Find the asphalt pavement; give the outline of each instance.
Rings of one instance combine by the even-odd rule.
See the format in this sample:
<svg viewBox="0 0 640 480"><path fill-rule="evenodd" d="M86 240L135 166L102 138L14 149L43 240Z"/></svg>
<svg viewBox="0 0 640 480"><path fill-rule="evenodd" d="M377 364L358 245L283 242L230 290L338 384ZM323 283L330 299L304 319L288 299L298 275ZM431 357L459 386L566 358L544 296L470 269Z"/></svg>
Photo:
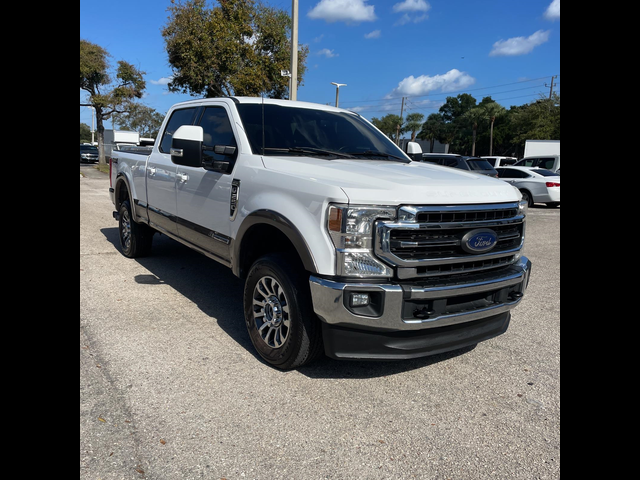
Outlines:
<svg viewBox="0 0 640 480"><path fill-rule="evenodd" d="M141 479L157 480L208 479L555 479L560 477L560 210L537 205L528 212L525 253L533 263L530 285L505 334L470 348L426 358L397 362L342 362L326 358L298 370L283 372L271 368L255 354L243 323L242 284L228 269L166 237L156 234L151 257L135 260L125 258L119 251L117 223L112 216L108 176L81 164L80 193L80 480Z"/></svg>

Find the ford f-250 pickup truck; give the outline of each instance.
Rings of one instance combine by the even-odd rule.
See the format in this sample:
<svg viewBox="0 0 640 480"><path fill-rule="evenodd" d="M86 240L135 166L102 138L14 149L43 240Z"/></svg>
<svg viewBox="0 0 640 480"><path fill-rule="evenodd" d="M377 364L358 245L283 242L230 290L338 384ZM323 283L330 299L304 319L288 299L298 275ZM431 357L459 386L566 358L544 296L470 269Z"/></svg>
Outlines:
<svg viewBox="0 0 640 480"><path fill-rule="evenodd" d="M506 332L511 311L521 301L529 280L531 263L523 254L527 208L516 188L500 180L455 169L415 162L361 115L333 107L301 102L255 98L230 97L183 102L170 108L150 153L115 151L111 158L111 198L114 203L122 253L132 258L149 254L154 233L160 232L229 267L244 283L244 316L250 339L261 358L278 369L298 368L324 354L337 359L404 359L435 354L475 344ZM409 143L408 153L419 153L419 144Z"/></svg>

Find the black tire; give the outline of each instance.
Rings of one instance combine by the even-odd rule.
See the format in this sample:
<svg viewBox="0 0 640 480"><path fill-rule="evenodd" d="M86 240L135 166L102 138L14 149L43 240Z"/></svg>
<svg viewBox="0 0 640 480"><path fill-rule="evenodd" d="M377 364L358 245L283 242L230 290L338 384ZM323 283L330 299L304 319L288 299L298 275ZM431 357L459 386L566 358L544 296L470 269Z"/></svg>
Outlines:
<svg viewBox="0 0 640 480"><path fill-rule="evenodd" d="M137 258L146 256L150 253L154 231L148 226L143 224L139 224L134 221L129 200L125 200L121 205L119 212L119 236L122 253L129 258Z"/></svg>
<svg viewBox="0 0 640 480"><path fill-rule="evenodd" d="M297 368L312 362L323 353L321 327L320 321L313 311L308 279L308 275L296 260L283 254L274 254L260 258L252 265L245 283L244 296L244 305L245 321L251 341L259 354L266 362L279 369L285 370Z"/></svg>

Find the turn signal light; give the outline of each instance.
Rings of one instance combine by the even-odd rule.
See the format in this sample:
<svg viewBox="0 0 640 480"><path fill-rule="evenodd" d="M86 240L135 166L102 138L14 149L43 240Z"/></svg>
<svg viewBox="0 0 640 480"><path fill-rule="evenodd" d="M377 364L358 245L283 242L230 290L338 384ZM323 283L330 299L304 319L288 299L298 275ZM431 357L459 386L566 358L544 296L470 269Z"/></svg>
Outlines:
<svg viewBox="0 0 640 480"><path fill-rule="evenodd" d="M329 216L328 225L329 231L338 233L341 232L342 226L342 209L334 207L330 207L329 212Z"/></svg>

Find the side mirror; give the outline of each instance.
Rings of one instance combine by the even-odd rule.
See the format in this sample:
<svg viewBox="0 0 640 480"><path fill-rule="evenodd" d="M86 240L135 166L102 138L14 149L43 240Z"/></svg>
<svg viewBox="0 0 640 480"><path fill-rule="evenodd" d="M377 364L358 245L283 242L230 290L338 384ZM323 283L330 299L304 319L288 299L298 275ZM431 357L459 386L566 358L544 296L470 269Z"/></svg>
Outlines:
<svg viewBox="0 0 640 480"><path fill-rule="evenodd" d="M409 157L413 160L417 161L421 161L422 159L422 150L420 146L417 142L408 142L406 145L406 152Z"/></svg>
<svg viewBox="0 0 640 480"><path fill-rule="evenodd" d="M183 125L176 130L173 136L170 151L172 163L180 165L195 167L202 167L202 159L203 128L199 126Z"/></svg>

